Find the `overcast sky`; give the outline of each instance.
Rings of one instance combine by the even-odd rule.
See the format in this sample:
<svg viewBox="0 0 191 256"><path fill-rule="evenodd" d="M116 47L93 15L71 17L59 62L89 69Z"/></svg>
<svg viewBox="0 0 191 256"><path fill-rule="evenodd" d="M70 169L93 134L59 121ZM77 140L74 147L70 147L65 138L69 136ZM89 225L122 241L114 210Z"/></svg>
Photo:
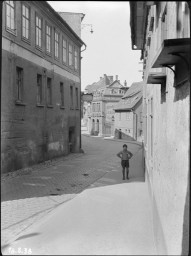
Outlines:
<svg viewBox="0 0 191 256"><path fill-rule="evenodd" d="M94 33L90 33L91 26L87 26L82 29L81 36L82 39L87 46L86 51L82 52L82 73L81 82L82 92L88 84L99 81L100 77L104 74L115 77L117 75L122 85L126 79L128 87L134 82L142 81L142 72L138 72L142 69L142 64L139 65L141 53L139 50L131 50L131 43L130 20L130 13L129 2L127 1L119 2L121 1L47 1L53 7L55 11L64 12L76 12L86 14L81 24L92 24Z"/></svg>

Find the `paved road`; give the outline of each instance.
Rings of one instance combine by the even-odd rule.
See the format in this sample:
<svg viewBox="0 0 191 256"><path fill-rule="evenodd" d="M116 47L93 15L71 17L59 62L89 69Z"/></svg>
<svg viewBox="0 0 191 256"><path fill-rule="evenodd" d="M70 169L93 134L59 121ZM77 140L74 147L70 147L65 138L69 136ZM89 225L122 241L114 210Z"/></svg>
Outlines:
<svg viewBox="0 0 191 256"><path fill-rule="evenodd" d="M30 247L33 251L33 254L42 254L42 249L35 248L40 243L25 238L31 235L31 229L37 230L39 228L42 232L42 217L46 216L45 221L45 226L51 230L55 225L59 225L61 219L70 219L75 221L76 216L71 215L79 211L82 205L86 205L84 213L81 209L80 217L81 219L91 217L88 223L96 223L96 219L100 220L101 216L94 216L92 211L99 201L98 207L104 207L99 203L104 201L104 192L105 194L105 200L110 202L109 212L115 209L116 196L122 198L118 187L122 185L125 193L127 188L127 183L129 183L128 189L132 190L129 194L134 194L136 199L138 194L146 196L146 205L148 204L146 186L143 182L142 157L142 151L140 145L129 143L129 150L134 153L134 157L130 162L130 181L122 181L122 177L120 163L120 159L116 158L116 153L122 148L123 142L104 140L101 138L95 138L82 136L82 143L85 154L76 154L58 161L46 168L34 171L27 175L18 176L3 183L2 190L2 242L4 253L17 254L18 248L23 250ZM85 223L79 219L77 220L82 224L77 226L76 233L68 231L74 229L75 225L69 225L67 230L63 235L63 228L58 232L56 237L68 236L65 242L69 247L64 249L57 244L58 249L54 252L50 250L43 253L48 254L75 254L75 251L71 252L71 248L77 248L76 254L91 254L89 250L93 249L96 255L98 251L90 245L88 248L84 247L84 251L80 251L79 244L88 238L89 233L85 232L82 234L83 240L77 239L78 247L74 242L73 235L79 234L82 229L87 230ZM93 191L95 186L95 188L106 189L100 194L96 191L89 193L89 189L86 190L74 199L69 202L68 201L88 187ZM32 238L44 241L44 245L47 245L47 240L42 237L32 235ZM118 252L123 254L131 245L122 246ZM105 248L103 243L101 247L106 249L106 253L112 254L112 250L111 246ZM131 208L136 211L138 204L132 205L134 201L130 200ZM99 239L93 244L99 247L102 243ZM148 224L149 214L145 214L146 218L144 222ZM116 222L113 223L110 233L116 227ZM148 241L150 244L149 251L152 243L149 235ZM94 235L95 224L94 224L91 230ZM104 221L106 216L103 216L102 222L104 227ZM61 226L68 225L66 220ZM30 240L30 246L25 243ZM112 185L111 191L107 190ZM120 207L125 202L121 201ZM100 230L99 235L104 233ZM118 222L122 221L120 216ZM135 189L137 185L140 189ZM141 209L145 211L145 206ZM65 213L66 218L62 218ZM127 217L127 221L125 227L129 221ZM114 240L109 239L109 243ZM116 190L117 195L112 189ZM54 220L60 220L55 222L53 225ZM72 209L67 211L68 207ZM22 239L24 233L25 239ZM33 234L37 234L36 230ZM26 235L27 231L30 234ZM122 233L126 230L124 228ZM119 209L119 205L116 205Z"/></svg>

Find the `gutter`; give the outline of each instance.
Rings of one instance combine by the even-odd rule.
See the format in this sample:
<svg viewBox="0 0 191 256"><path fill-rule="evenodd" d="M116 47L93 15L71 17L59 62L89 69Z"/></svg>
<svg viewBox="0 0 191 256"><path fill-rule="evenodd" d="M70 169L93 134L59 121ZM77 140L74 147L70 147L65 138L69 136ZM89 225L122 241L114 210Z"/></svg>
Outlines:
<svg viewBox="0 0 191 256"><path fill-rule="evenodd" d="M134 18L133 20L134 15L135 3L131 1L129 2L130 8L130 20L131 34L131 38L132 50L134 50L135 40L135 36L134 31L133 27L134 29Z"/></svg>
<svg viewBox="0 0 191 256"><path fill-rule="evenodd" d="M130 6L130 18L131 36L132 50L143 50L144 48L145 38L147 22L146 22L148 18L148 7L145 1L139 3L143 3L143 9L141 15L137 16L137 1L134 2L132 1L129 2ZM139 48L135 43L136 35L137 31L136 30L137 20L138 16L139 18L141 17L142 18L143 26L143 32L142 30L143 37L142 44ZM140 40L139 44L141 42L141 38ZM134 47L135 45L136 47L136 48ZM142 55L141 58L142 60Z"/></svg>

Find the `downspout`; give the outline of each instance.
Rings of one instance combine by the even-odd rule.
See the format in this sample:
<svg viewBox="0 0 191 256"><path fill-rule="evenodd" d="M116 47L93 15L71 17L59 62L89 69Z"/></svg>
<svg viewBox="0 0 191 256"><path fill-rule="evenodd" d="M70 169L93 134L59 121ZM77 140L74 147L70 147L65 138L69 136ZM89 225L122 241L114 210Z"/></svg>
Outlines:
<svg viewBox="0 0 191 256"><path fill-rule="evenodd" d="M81 53L86 50L87 47L85 43L84 42L85 50L84 48L81 52L80 50L80 152L82 152L83 154L81 139L81 119L82 115L81 114L82 108L81 104L82 106L81 101L82 103L81 92L81 62L82 60Z"/></svg>

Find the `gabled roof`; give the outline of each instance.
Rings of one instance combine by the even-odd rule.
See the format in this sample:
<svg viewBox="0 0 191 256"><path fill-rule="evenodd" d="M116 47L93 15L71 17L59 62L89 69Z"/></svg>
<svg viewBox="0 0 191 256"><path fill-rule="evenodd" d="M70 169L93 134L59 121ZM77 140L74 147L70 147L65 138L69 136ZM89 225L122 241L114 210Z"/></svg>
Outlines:
<svg viewBox="0 0 191 256"><path fill-rule="evenodd" d="M141 80L141 82L136 82L132 83L132 84L127 91L123 97L122 97L123 99L126 98L130 97L136 94L140 91L142 91L143 85L144 84Z"/></svg>
<svg viewBox="0 0 191 256"><path fill-rule="evenodd" d="M85 86L87 87L84 89L88 91L88 93L92 93L93 91L102 87L106 87L107 85L106 86L105 81L103 77L100 81L96 82L93 83L93 84Z"/></svg>
<svg viewBox="0 0 191 256"><path fill-rule="evenodd" d="M133 97L129 97L131 98L121 100L115 107L114 110L131 110L142 98L142 92L139 92L138 94Z"/></svg>
<svg viewBox="0 0 191 256"><path fill-rule="evenodd" d="M123 88L124 86L120 84L121 83L117 80L113 81L111 84L110 83L108 87L112 88L110 87L117 88ZM115 85L116 85L116 86L115 87Z"/></svg>
<svg viewBox="0 0 191 256"><path fill-rule="evenodd" d="M142 94L143 82L136 82L131 85L131 86L119 102L115 107L114 110L131 110L142 98Z"/></svg>

